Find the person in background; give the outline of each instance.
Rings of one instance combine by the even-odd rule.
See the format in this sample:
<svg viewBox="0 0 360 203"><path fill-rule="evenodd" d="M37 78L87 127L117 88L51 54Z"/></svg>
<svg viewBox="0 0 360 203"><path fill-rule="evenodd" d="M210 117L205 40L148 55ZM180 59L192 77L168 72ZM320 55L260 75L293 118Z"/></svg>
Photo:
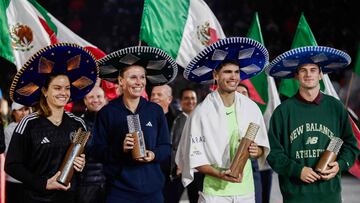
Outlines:
<svg viewBox="0 0 360 203"><path fill-rule="evenodd" d="M151 101L161 106L164 112L167 122L169 130L169 134L171 130L176 116L175 114L170 107L171 103L173 99L172 92L172 88L168 85L163 85L159 86L155 86L152 88L150 100ZM179 194L181 189L180 189L175 185L173 183L171 179L171 157L169 157L169 159L165 161L161 164L161 168L165 176L165 183L163 191L164 198L164 202L166 203L170 203L177 202L176 199L178 199Z"/></svg>
<svg viewBox="0 0 360 203"><path fill-rule="evenodd" d="M103 170L103 165L95 160L90 153L86 153L86 165L83 171L79 176L79 180L76 195L77 203L104 203L106 195L105 186L106 179ZM98 86L94 86L94 88L85 96L83 100L86 107L86 110L82 116L81 116L84 120L89 131L93 130L97 112L105 105L107 104L107 100L105 97L105 93L103 89ZM86 152L90 149L92 144L93 132L92 132L89 139L88 143L86 146Z"/></svg>
<svg viewBox="0 0 360 203"><path fill-rule="evenodd" d="M255 202L258 203L262 203L262 188L261 175L259 169L258 163L256 159L251 159L251 163L252 167L253 175L255 190ZM247 97L250 97L250 93L248 87L244 84L240 82L237 87L236 91L242 94Z"/></svg>
<svg viewBox="0 0 360 203"><path fill-rule="evenodd" d="M173 99L172 92L172 88L168 85L163 85L159 86L155 86L152 88L150 100L152 102L159 104L162 108L166 117L169 129L171 129L173 124L173 122L178 113L179 112L174 111L170 106Z"/></svg>
<svg viewBox="0 0 360 203"><path fill-rule="evenodd" d="M95 158L104 165L104 170L107 182L107 192L106 203L117 202L130 203L159 203L163 202L163 197L162 190L164 183L164 177L160 167L161 163L169 158L171 148L169 131L164 113L162 107L155 103L148 101L141 96L145 90L146 84L157 85L163 85L171 82L175 77L177 73L177 66L174 60L164 52L158 48L139 46L135 46L122 49L112 53L103 58L98 61L102 78L111 81L118 81L124 93L118 98L111 101L100 110L97 115L94 130L94 143L91 150ZM131 150L134 148L134 137L129 131L127 117L130 115L138 115L140 123L134 124L142 130L146 149L144 157L138 158L133 158Z"/></svg>
<svg viewBox="0 0 360 203"><path fill-rule="evenodd" d="M341 101L320 91L320 82L323 73L328 73L340 68L344 68L350 64L351 60L350 56L344 52L330 47L311 46L293 49L282 54L275 58L267 68L266 73L276 78L294 78L299 81L299 89L296 94L283 102L276 108L271 117L268 135L272 150L267 159L273 170L278 173L280 188L284 203L327 202L338 203L342 202L341 193L341 172L346 171L353 165L359 151L349 120L349 116ZM322 154L327 148L330 142L335 137L341 138L343 143L335 161L328 164L328 168L322 171L316 171L315 167Z"/></svg>
<svg viewBox="0 0 360 203"><path fill-rule="evenodd" d="M87 130L83 120L64 110L65 105L71 100L75 101L83 98L94 86L98 73L98 67L91 53L78 45L67 43L59 43L42 48L36 53L29 60L17 73L11 85L10 94L11 99L16 102L26 106L36 106L36 111L23 118L16 127L10 142L6 157L5 170L9 175L22 182L24 186L24 201L30 203L40 203L44 202L59 203L65 202L70 203L75 203L76 178L72 178L71 182L67 185L60 184L57 180L61 173L59 169L64 159L76 131L80 129ZM74 158L73 166L76 176L78 172L82 171L85 165L85 153Z"/></svg>
<svg viewBox="0 0 360 203"><path fill-rule="evenodd" d="M5 139L5 143L6 147L5 154L8 150L9 144L14 131L16 126L21 120L23 118L29 114L30 114L31 110L30 108L20 104L13 102L11 105L11 123L4 129ZM6 175L6 202L9 203L20 203L24 202L22 198L23 198L24 194L24 188L22 183L14 178L7 174Z"/></svg>
<svg viewBox="0 0 360 203"><path fill-rule="evenodd" d="M188 117L197 105L197 95L194 89L190 88L183 88L180 93L180 105L182 112L175 119L171 131L172 151L171 155L170 172L170 180L167 186L167 191L172 193L164 196L168 196L167 202L174 202L178 203L185 188L182 184L181 179L181 170L177 166L175 162L175 158L178 147L181 137L182 132L186 121ZM195 173L193 182L187 186L187 192L190 203L196 203L198 199L198 194L202 189L203 178L203 174L199 173Z"/></svg>

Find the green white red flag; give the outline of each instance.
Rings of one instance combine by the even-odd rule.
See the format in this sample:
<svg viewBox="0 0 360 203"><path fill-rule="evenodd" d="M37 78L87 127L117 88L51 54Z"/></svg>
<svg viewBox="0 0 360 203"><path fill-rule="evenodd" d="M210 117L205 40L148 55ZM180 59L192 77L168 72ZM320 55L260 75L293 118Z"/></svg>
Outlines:
<svg viewBox="0 0 360 203"><path fill-rule="evenodd" d="M97 57L105 55L100 49L78 36L64 25L48 12L35 0L4 0L0 2L0 21L1 23L0 28L1 32L0 37L1 44L0 49L0 56L15 64L18 70L22 67L31 56L43 47L59 42L68 42L75 43L86 48L90 51Z"/></svg>
<svg viewBox="0 0 360 203"><path fill-rule="evenodd" d="M267 128L269 126L270 118L273 112L277 106L281 103L274 79L274 78L266 75L265 72L261 72L261 73L254 77L247 80L242 81L249 89L250 94L250 98L256 102L261 110L263 114L265 123ZM259 42L264 45L264 41L262 35L260 23L257 11L256 12L247 35L247 37L251 38Z"/></svg>
<svg viewBox="0 0 360 203"><path fill-rule="evenodd" d="M144 41L150 46L159 48L165 51L176 60L179 65L185 68L192 58L193 58L202 50L207 46L215 42L219 39L226 38L220 24L210 9L203 0L145 0L140 31L140 40Z"/></svg>

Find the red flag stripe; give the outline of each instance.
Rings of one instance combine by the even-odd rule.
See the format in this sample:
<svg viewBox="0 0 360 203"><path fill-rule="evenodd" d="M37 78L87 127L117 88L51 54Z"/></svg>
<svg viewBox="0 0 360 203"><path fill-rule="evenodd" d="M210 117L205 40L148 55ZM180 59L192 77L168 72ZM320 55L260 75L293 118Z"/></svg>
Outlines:
<svg viewBox="0 0 360 203"><path fill-rule="evenodd" d="M260 104L264 105L266 104L259 94L256 89L252 83L249 79L245 80L242 80L241 83L245 84L248 88L249 90L250 98L254 101Z"/></svg>
<svg viewBox="0 0 360 203"><path fill-rule="evenodd" d="M57 40L56 35L54 31L50 28L45 20L39 17L39 19L43 27L47 33L50 39L52 45L53 44L58 43L58 38Z"/></svg>

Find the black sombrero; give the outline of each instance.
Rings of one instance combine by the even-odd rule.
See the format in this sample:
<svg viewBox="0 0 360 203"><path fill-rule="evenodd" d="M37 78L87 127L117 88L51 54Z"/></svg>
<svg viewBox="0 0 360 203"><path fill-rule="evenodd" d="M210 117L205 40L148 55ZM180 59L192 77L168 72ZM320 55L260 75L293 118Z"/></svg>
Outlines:
<svg viewBox="0 0 360 203"><path fill-rule="evenodd" d="M17 73L14 78L10 90L10 96L13 101L28 106L34 106L40 99L41 89L50 76L62 74L68 76L71 84L71 92L70 101L81 99L89 92L90 92L94 85L98 76L98 68L94 56L88 51L79 45L70 43L59 43L45 47L33 55L23 66Z"/></svg>
<svg viewBox="0 0 360 203"><path fill-rule="evenodd" d="M147 80L153 85L160 85L167 84L174 80L176 76L178 71L176 62L166 53L160 49L152 47L144 46L135 46L122 49L114 52L98 60L97 62L100 68L100 76L101 78L112 82L116 82L119 75L119 71L123 68L133 65L139 65L145 68Z"/></svg>

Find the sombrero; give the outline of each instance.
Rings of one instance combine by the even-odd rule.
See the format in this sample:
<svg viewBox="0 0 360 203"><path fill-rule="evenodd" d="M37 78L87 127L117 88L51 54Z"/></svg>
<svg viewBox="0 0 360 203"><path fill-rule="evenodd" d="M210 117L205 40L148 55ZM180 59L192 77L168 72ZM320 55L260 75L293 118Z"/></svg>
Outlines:
<svg viewBox="0 0 360 203"><path fill-rule="evenodd" d="M184 77L189 80L201 83L205 83L213 80L212 71L215 69L224 61L235 61L239 63L240 67L240 76L241 80L245 80L254 76L261 72L267 64L269 59L268 51L263 45L256 41L252 39L243 37L232 37L223 39L209 46L202 51L194 58L191 61L184 71Z"/></svg>
<svg viewBox="0 0 360 203"><path fill-rule="evenodd" d="M174 80L176 76L178 71L176 62L166 53L160 49L152 47L146 46L135 46L122 49L114 52L102 58L97 61L99 65L100 69L100 76L101 78L112 82L116 82L119 75L120 70L124 68L128 67L132 65L139 65L145 68L147 81L153 85L160 85L167 84Z"/></svg>
<svg viewBox="0 0 360 203"><path fill-rule="evenodd" d="M293 49L286 52L280 55L273 60L266 68L265 72L269 75L275 78L293 78L298 67L305 64L316 64L319 66L323 73L329 73L339 69L345 68L349 65L351 61L351 57L346 53L342 51L330 47L318 46L307 46Z"/></svg>
<svg viewBox="0 0 360 203"><path fill-rule="evenodd" d="M50 76L62 74L68 76L71 86L70 90L71 92L70 101L81 99L92 89L95 84L98 73L98 67L95 59L91 53L82 47L78 45L70 43L60 43L52 45L43 48L33 55L23 66L17 73L14 78L10 90L10 96L13 101L28 106L33 106L40 100L41 90L43 86Z"/></svg>

